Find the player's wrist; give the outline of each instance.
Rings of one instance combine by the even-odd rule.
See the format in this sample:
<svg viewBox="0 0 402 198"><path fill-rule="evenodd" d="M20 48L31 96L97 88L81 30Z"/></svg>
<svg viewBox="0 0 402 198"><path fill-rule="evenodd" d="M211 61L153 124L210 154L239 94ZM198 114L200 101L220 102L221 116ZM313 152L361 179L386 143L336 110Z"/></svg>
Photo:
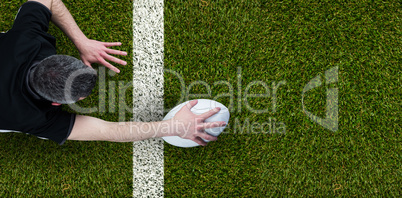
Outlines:
<svg viewBox="0 0 402 198"><path fill-rule="evenodd" d="M174 136L178 136L179 134L177 129L178 123L178 122L172 119L168 120L166 120L158 122L159 123L158 130L157 130L159 134L158 133L158 137Z"/></svg>
<svg viewBox="0 0 402 198"><path fill-rule="evenodd" d="M90 39L88 39L83 33L82 35L78 35L73 38L72 36L71 40L79 51L81 52L85 47Z"/></svg>

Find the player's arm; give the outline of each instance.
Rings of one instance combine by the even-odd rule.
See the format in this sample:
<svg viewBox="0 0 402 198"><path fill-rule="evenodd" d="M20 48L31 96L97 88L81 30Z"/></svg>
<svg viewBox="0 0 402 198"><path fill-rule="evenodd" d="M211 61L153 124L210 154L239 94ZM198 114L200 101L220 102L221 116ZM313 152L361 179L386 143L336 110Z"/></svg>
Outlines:
<svg viewBox="0 0 402 198"><path fill-rule="evenodd" d="M219 112L219 108L216 108L201 115L196 115L192 113L190 109L197 104L197 100L190 102L185 106L170 120L155 122L109 122L93 117L77 115L76 120L68 140L97 141L129 142L147 139L168 136L180 136L180 137L192 140L201 145L205 146L207 143L200 138L212 141L218 140L217 138L204 132L204 129L224 126L227 123L221 122L216 122L204 123L206 119Z"/></svg>
<svg viewBox="0 0 402 198"><path fill-rule="evenodd" d="M126 62L115 57L109 54L120 55L127 55L127 53L122 51L110 49L108 47L116 46L120 46L122 44L118 42L101 42L94 40L88 39L81 30L76 23L73 17L64 4L61 0L27 0L30 1L35 1L40 3L44 5L50 9L52 13L51 21L64 32L75 45L79 51L81 56L82 61L87 65L91 67L91 63L98 63L103 65L107 67L116 72L120 72L118 69L105 60L107 60L123 65L127 64Z"/></svg>

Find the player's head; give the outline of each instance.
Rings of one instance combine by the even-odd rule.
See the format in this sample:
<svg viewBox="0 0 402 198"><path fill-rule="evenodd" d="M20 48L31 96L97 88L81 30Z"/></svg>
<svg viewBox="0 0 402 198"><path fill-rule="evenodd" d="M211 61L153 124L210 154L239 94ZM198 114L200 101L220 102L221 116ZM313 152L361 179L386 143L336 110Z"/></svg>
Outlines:
<svg viewBox="0 0 402 198"><path fill-rule="evenodd" d="M53 55L43 60L34 68L32 70L29 77L30 86L42 97L52 102L62 104L71 104L89 95L96 84L97 74L93 68L89 67L79 60L73 57L64 55Z"/></svg>

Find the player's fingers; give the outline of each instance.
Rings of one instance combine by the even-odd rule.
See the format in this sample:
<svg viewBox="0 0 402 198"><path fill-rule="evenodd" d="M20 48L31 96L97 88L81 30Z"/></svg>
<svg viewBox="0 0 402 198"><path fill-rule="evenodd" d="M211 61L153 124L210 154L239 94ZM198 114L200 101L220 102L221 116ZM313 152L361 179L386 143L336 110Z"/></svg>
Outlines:
<svg viewBox="0 0 402 198"><path fill-rule="evenodd" d="M206 146L207 144L207 142L206 142L199 137L195 137L197 138L192 139L193 141L202 146Z"/></svg>
<svg viewBox="0 0 402 198"><path fill-rule="evenodd" d="M90 62L89 62L85 60L84 59L83 63L88 66L91 67L92 67Z"/></svg>
<svg viewBox="0 0 402 198"><path fill-rule="evenodd" d="M185 106L188 110L191 110L198 102L198 100L191 100L193 101L189 101Z"/></svg>
<svg viewBox="0 0 402 198"><path fill-rule="evenodd" d="M226 126L226 122L222 121L217 121L219 122L211 122L203 123L202 128L205 129L220 127L222 127Z"/></svg>
<svg viewBox="0 0 402 198"><path fill-rule="evenodd" d="M102 58L98 58L98 62L108 68L117 73L120 73L120 70L109 63L103 59Z"/></svg>
<svg viewBox="0 0 402 198"><path fill-rule="evenodd" d="M214 115L220 111L221 109L220 107L216 107L216 108L210 110L200 115L200 117L204 119L204 120Z"/></svg>
<svg viewBox="0 0 402 198"><path fill-rule="evenodd" d="M105 59L109 60L110 61L114 62L121 65L125 65L128 63L122 60L107 54L104 55L103 55Z"/></svg>
<svg viewBox="0 0 402 198"><path fill-rule="evenodd" d="M117 46L121 46L123 44L120 42L103 42L104 46L109 47Z"/></svg>
<svg viewBox="0 0 402 198"><path fill-rule="evenodd" d="M210 135L204 132L200 133L198 133L198 136L203 139L210 141L216 141L217 139L217 137Z"/></svg>
<svg viewBox="0 0 402 198"><path fill-rule="evenodd" d="M105 51L109 54L119 55L126 56L127 54L127 52L118 50L111 49L108 49Z"/></svg>

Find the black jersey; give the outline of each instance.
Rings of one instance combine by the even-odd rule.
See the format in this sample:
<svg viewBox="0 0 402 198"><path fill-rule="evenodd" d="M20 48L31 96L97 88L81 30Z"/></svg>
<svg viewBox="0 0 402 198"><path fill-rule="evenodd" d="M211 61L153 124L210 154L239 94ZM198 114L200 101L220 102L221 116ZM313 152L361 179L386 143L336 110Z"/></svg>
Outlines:
<svg viewBox="0 0 402 198"><path fill-rule="evenodd" d="M75 120L75 114L71 114L63 111L60 106L52 106L50 101L44 100L36 94L30 89L27 76L31 67L37 62L52 55L56 54L55 38L47 33L52 13L47 7L37 2L27 2L22 5L17 15L12 28L8 32L0 34L0 130L8 130L28 133L40 137L49 139L61 144L65 142L71 131Z"/></svg>

